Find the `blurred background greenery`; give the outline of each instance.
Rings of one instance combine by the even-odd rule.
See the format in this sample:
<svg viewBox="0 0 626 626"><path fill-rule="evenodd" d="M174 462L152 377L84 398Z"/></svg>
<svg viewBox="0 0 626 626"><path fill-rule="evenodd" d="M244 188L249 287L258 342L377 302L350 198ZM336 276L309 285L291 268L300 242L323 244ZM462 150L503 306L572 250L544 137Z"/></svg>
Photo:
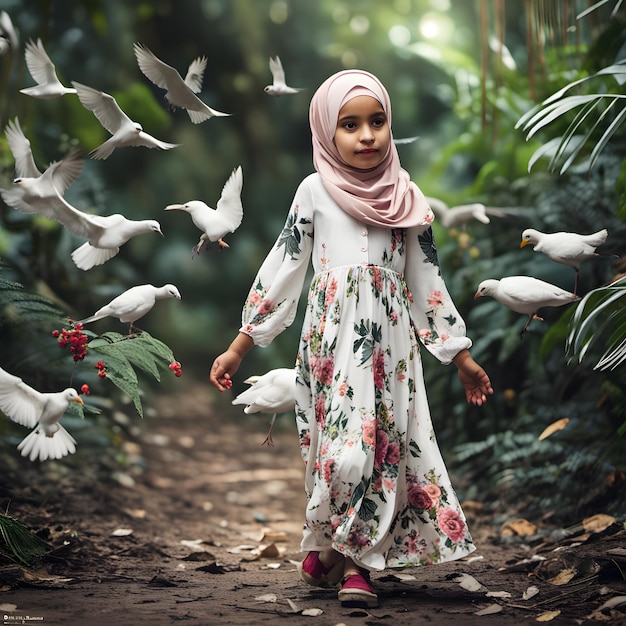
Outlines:
<svg viewBox="0 0 626 626"><path fill-rule="evenodd" d="M496 394L483 409L467 407L454 371L425 356L427 386L439 440L450 466L460 474L463 495L488 502L492 508L520 506L529 514L555 515L624 509L624 439L616 435L626 416L624 371L596 372L587 364L568 364L563 347L573 307L545 310L545 323L533 322L522 341L519 333L525 320L491 300L472 300L480 280L526 273L572 290L574 271L519 246L521 230L592 232L607 227L610 233L605 249L621 256L624 251L624 131L616 133L591 170L582 159L562 175L550 171L543 158L528 173L529 160L537 148L567 129L561 121L529 140L515 126L522 115L558 89L626 57L626 20L619 1L545 0L345 0L130 0L0 0L0 9L9 13L20 38L20 50L0 57L0 125L18 116L41 169L76 146L86 154L109 135L74 96L41 101L18 93L33 82L24 63L23 44L41 37L64 85L74 80L114 95L123 110L157 138L182 145L167 152L137 148L118 149L107 161L86 160L83 173L65 195L80 210L160 220L165 238L145 234L128 242L114 259L85 273L74 266L69 253L82 242L54 223L0 206L0 275L54 301L65 316L84 317L132 285L175 283L183 299L159 302L140 326L170 346L186 372L181 379L166 378L160 388L145 380L146 388L168 393L198 380L206 386L207 403L215 403L233 420L242 413L208 387L209 366L237 332L242 304L258 267L280 231L297 185L312 169L307 103L318 85L333 72L354 66L376 73L388 88L392 99L394 137L420 137L398 147L403 165L426 194L452 205L478 202L513 210L509 216L450 230L434 224L445 279L474 339L473 355L491 375ZM56 391L69 375L49 332L64 321L30 324L10 316L6 309L0 317L1 367ZM168 112L160 91L138 70L132 43L141 42L183 75L192 59L206 54L208 61L200 97L211 107L232 115L192 125L185 111ZM240 164L243 169L244 223L226 239L231 248L191 259L198 232L185 214L163 212L165 205L199 198L213 207L231 170ZM245 376L294 363L301 317L268 348L253 351L242 367L232 393L242 390ZM621 270L614 259L599 259L582 266L579 294L603 285ZM290 85L304 90L296 95L272 99L262 90L271 80L268 59L280 55ZM0 139L0 187L10 186L15 163L3 135ZM570 419L567 429L541 442L537 438L545 426L565 416ZM93 325L95 331L125 330L110 318ZM620 94L622 85L608 77L602 89ZM12 438L5 454L17 455ZM94 394L108 394L94 380Z"/></svg>

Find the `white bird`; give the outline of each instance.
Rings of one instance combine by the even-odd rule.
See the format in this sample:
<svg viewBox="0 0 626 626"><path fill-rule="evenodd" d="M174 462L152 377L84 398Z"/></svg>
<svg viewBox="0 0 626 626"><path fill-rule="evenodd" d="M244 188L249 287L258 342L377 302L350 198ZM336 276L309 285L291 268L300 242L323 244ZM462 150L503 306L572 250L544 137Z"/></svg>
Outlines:
<svg viewBox="0 0 626 626"><path fill-rule="evenodd" d="M164 210L181 210L190 214L193 222L202 232L199 242L193 249L193 254L198 254L212 242L217 241L221 248L230 247L222 239L226 234L234 232L242 222L243 216L243 208L241 198L241 194L243 183L243 176L241 166L237 166L223 187L221 196L217 203L216 209L211 208L201 201L195 200L182 204L170 204Z"/></svg>
<svg viewBox="0 0 626 626"><path fill-rule="evenodd" d="M158 300L173 297L180 300L181 296L179 291L173 284L166 284L160 287L156 287L150 284L145 284L130 288L96 311L93 315L75 323L86 324L107 317L115 317L123 323L130 323L129 333L135 328L134 323L150 311Z"/></svg>
<svg viewBox="0 0 626 626"><path fill-rule="evenodd" d="M76 151L72 151L60 161L52 163L40 176L32 177L21 176L13 180L14 185L9 189L0 189L0 194L7 205L11 206L21 212L29 214L40 214L49 219L56 219L53 206L72 183L76 180L83 168L83 160L79 158Z"/></svg>
<svg viewBox="0 0 626 626"><path fill-rule="evenodd" d="M474 219L484 224L490 223L490 216L497 217L503 217L510 213L505 209L487 207L481 203L475 203L450 207L446 203L439 199L432 197L425 197L428 203L440 223L447 228L462 226L466 226L470 221Z"/></svg>
<svg viewBox="0 0 626 626"><path fill-rule="evenodd" d="M17 116L14 121L9 121L5 129L5 135L15 161L15 168L16 178L36 178L40 177L42 173L38 168L35 162L32 154L30 142L23 132Z"/></svg>
<svg viewBox="0 0 626 626"><path fill-rule="evenodd" d="M55 67L47 53L40 38L35 44L31 39L26 45L25 57L27 66L31 75L37 84L32 87L21 89L20 93L34 97L44 99L48 99L57 98L67 94L76 94L76 89L65 87L60 81L57 76Z"/></svg>
<svg viewBox="0 0 626 626"><path fill-rule="evenodd" d="M272 431L277 415L292 410L295 405L296 381L296 372L294 368L276 368L261 376L255 375L248 378L243 382L252 385L240 394L231 402L235 405L245 404L244 413L249 414L261 412L273 414L268 434L263 444L273 445Z"/></svg>
<svg viewBox="0 0 626 626"><path fill-rule="evenodd" d="M576 293L579 277L580 264L587 260L601 255L596 252L596 248L605 242L608 236L607 228L587 235L565 232L543 233L534 229L527 229L522 232L520 246L522 248L529 244L533 245L533 250L542 253L553 261L572 267L575 271L575 278L574 293Z"/></svg>
<svg viewBox="0 0 626 626"><path fill-rule="evenodd" d="M270 57L269 61L269 65L273 80L272 84L268 85L264 88L265 93L272 96L278 97L282 95L298 93L301 89L289 87L286 83L285 74L280 58L277 56L274 58Z"/></svg>
<svg viewBox="0 0 626 626"><path fill-rule="evenodd" d="M0 57L11 51L17 50L18 44L18 38L11 19L6 11L0 11Z"/></svg>
<svg viewBox="0 0 626 626"><path fill-rule="evenodd" d="M537 314L538 310L544 307L559 307L580 300L576 295L544 281L529 276L509 276L499 280L493 279L484 280L479 284L474 299L484 296L491 296L501 304L515 312L528 315L528 319L520 333L523 335L532 319L543 321Z"/></svg>
<svg viewBox="0 0 626 626"><path fill-rule="evenodd" d="M16 423L33 429L17 447L23 456L29 457L31 461L53 459L59 459L76 451L76 441L59 422L72 401L83 405L82 400L74 388L68 388L58 393L42 393L29 386L18 377L11 374L0 368L0 410Z"/></svg>
<svg viewBox="0 0 626 626"><path fill-rule="evenodd" d="M83 106L93 112L104 128L110 132L112 136L100 146L90 152L91 157L97 159L107 159L116 148L127 146L140 146L168 150L179 145L160 141L144 131L139 123L132 121L121 109L113 96L103 92L73 81L72 85L76 88L78 97Z"/></svg>
<svg viewBox="0 0 626 626"><path fill-rule="evenodd" d="M184 80L177 70L159 59L145 46L135 42L134 49L139 67L145 76L160 88L167 90L164 99L170 105L170 109L174 110L178 107L186 109L193 124L198 124L216 116L226 116L231 115L213 109L207 105L195 95L201 88L203 74L207 63L206 57L198 57L190 65Z"/></svg>

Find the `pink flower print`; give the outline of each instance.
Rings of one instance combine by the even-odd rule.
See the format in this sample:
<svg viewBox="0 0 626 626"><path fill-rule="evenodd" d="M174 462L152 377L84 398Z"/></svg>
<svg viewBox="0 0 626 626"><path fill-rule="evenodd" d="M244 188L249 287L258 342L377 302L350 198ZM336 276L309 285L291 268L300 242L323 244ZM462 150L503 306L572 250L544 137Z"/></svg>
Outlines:
<svg viewBox="0 0 626 626"><path fill-rule="evenodd" d="M262 296L257 292L255 291L251 291L248 297L249 302L254 306L258 306L262 300Z"/></svg>
<svg viewBox="0 0 626 626"><path fill-rule="evenodd" d="M333 467L335 463L335 459L327 459L324 463L323 474L325 483L330 484L331 482Z"/></svg>
<svg viewBox="0 0 626 626"><path fill-rule="evenodd" d="M398 313L394 310L392 310L389 315L389 319L395 324L397 323L399 318Z"/></svg>
<svg viewBox="0 0 626 626"><path fill-rule="evenodd" d="M382 350L378 350L373 353L374 382L376 388L380 389L384 388L385 374L384 352Z"/></svg>
<svg viewBox="0 0 626 626"><path fill-rule="evenodd" d="M431 331L428 329L421 329L420 328L419 333L420 338L425 339L429 339L431 335Z"/></svg>
<svg viewBox="0 0 626 626"><path fill-rule="evenodd" d="M389 286L391 295L395 295L395 294L397 291L397 286L395 282L390 282L390 284Z"/></svg>
<svg viewBox="0 0 626 626"><path fill-rule="evenodd" d="M389 444L389 438L386 432L382 430L378 430L376 434L376 440L375 459L374 463L375 467L380 467L386 458Z"/></svg>
<svg viewBox="0 0 626 626"><path fill-rule="evenodd" d="M437 307L442 306L444 302L443 299L443 295L440 290L436 290L432 292L427 296L428 305L431 307Z"/></svg>
<svg viewBox="0 0 626 626"><path fill-rule="evenodd" d="M446 333L442 333L440 336L441 341L444 342L448 340L449 339L449 335Z"/></svg>
<svg viewBox="0 0 626 626"><path fill-rule="evenodd" d="M300 433L300 443L301 447L305 447L306 448L310 447L310 431L307 430Z"/></svg>
<svg viewBox="0 0 626 626"><path fill-rule="evenodd" d="M393 478L388 478L384 480L384 487L386 492L394 492L395 490L396 482Z"/></svg>
<svg viewBox="0 0 626 626"><path fill-rule="evenodd" d="M432 501L428 493L421 487L415 483L413 483L408 485L407 498L410 505L412 507L419 510L427 510L432 508Z"/></svg>
<svg viewBox="0 0 626 626"><path fill-rule="evenodd" d="M345 381L340 384L338 388L338 392L339 396L343 397L347 394L348 385L346 381Z"/></svg>
<svg viewBox="0 0 626 626"><path fill-rule="evenodd" d="M439 527L442 531L451 541L456 542L462 541L465 535L465 531L466 527L465 523L457 511L451 508L445 508L438 511L437 520Z"/></svg>
<svg viewBox="0 0 626 626"><path fill-rule="evenodd" d="M380 293L382 290L382 273L378 267L374 266L372 269L372 275L373 285L375 293Z"/></svg>
<svg viewBox="0 0 626 626"><path fill-rule="evenodd" d="M439 486L434 483L427 483L424 487L424 489L429 495L432 501L432 506L437 508L439 501L441 494L441 490Z"/></svg>
<svg viewBox="0 0 626 626"><path fill-rule="evenodd" d="M327 386L331 385L333 380L334 368L334 358L324 358L319 365L319 368L317 372L317 377L320 383Z"/></svg>
<svg viewBox="0 0 626 626"><path fill-rule="evenodd" d="M315 404L315 411L316 421L320 428L324 429L326 414L326 398L324 394L320 394L317 398Z"/></svg>
<svg viewBox="0 0 626 626"><path fill-rule="evenodd" d="M333 279L330 284L326 289L325 298L325 303L327 306L335 300L337 289L337 283L336 279Z"/></svg>
<svg viewBox="0 0 626 626"><path fill-rule="evenodd" d="M362 432L363 442L373 448L376 444L376 419L368 419L363 421Z"/></svg>
<svg viewBox="0 0 626 626"><path fill-rule="evenodd" d="M388 464L393 465L397 465L400 460L400 449L398 444L392 442L387 445L387 451L385 460Z"/></svg>
<svg viewBox="0 0 626 626"><path fill-rule="evenodd" d="M404 544L407 548L407 552L411 553L415 553L419 552L419 535L416 530L412 530L405 539Z"/></svg>
<svg viewBox="0 0 626 626"><path fill-rule="evenodd" d="M275 304L272 300L266 299L261 302L259 306L258 311L260 315L266 315L272 312L275 308Z"/></svg>

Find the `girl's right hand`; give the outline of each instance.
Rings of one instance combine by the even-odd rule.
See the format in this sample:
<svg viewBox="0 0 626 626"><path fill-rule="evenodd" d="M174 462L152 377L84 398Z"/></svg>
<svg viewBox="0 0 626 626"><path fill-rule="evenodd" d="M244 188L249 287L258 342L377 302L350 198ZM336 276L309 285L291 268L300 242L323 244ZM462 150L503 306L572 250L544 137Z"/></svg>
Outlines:
<svg viewBox="0 0 626 626"><path fill-rule="evenodd" d="M241 356L233 350L228 350L215 359L210 371L210 381L218 390L222 392L232 387L232 381L231 377L237 370L241 362Z"/></svg>

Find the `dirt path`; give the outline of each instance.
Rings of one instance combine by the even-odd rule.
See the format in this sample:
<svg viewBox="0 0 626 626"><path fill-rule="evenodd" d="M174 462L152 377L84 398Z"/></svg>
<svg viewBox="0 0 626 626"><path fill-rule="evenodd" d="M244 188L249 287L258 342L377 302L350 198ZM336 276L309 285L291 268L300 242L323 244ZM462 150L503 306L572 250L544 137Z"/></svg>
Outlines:
<svg viewBox="0 0 626 626"><path fill-rule="evenodd" d="M556 626L576 624L624 624L624 605L589 617L611 595L626 594L623 576L609 574L602 555L624 546L625 532L614 528L574 548L563 544L559 554L544 551L539 575L537 562L519 563L536 555L542 540L504 544L494 541L499 533L485 519L469 519L478 548L472 559L413 571L380 573L373 576L381 606L368 612L340 608L335 591L308 587L298 579L295 562L301 559L299 544L303 506L302 469L295 433L287 416L277 428L274 448L260 445L267 431L268 416L219 419L219 408L208 411L209 393L202 387L187 394L159 399L158 414L119 433L128 466L117 474L117 482L96 481L88 468L82 472L47 471L45 480L26 464L21 465L27 486L5 487L0 503L14 516L43 533L58 549L39 571L8 567L0 571L0 612L5 624L42 623L46 626L171 624L181 622L191 625L286 624L318 626L388 624L395 626L451 624L508 626L530 624L547 611L561 611L548 622ZM546 580L565 568L568 557L575 577L560 587ZM466 590L457 579L465 573L484 586L478 590ZM537 586L537 595L525 601L522 596L530 586ZM477 615L483 609L496 610L497 614ZM587 573L579 564L587 559Z"/></svg>

